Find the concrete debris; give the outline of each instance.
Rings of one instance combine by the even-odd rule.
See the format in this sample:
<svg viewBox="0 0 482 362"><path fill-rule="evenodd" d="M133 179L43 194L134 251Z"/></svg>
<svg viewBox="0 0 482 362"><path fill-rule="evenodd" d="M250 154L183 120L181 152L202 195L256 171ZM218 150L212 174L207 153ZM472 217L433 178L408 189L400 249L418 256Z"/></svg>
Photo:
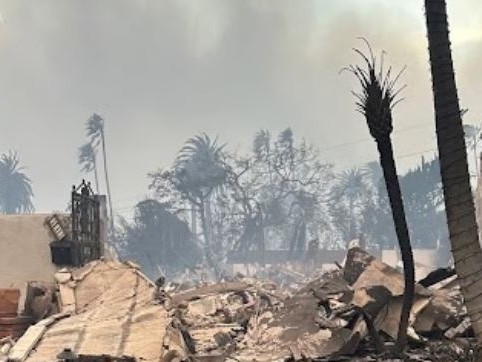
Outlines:
<svg viewBox="0 0 482 362"><path fill-rule="evenodd" d="M154 283L143 276L135 264L101 260L90 263L81 268L60 270L55 274L56 286L52 289L45 285L31 285L36 303L31 302L32 314L45 317L29 329L15 345L11 339L0 345L0 357L8 355L11 361L22 362L56 361L56 356L66 349L75 355L75 361L220 361L331 360L378 361L394 342L397 334L404 286L402 274L355 246L349 250L343 268L321 274L315 272L310 276L284 268L260 268L259 276L247 278L241 274L210 285L204 281L175 283L164 280ZM406 353L410 360L432 360L435 355L445 361L468 360L473 354L473 345L470 339L470 324L456 279L451 271L442 271L425 277L423 285L417 283L415 300L410 317L409 337L412 345ZM56 303L57 309L52 307L52 301Z"/></svg>
<svg viewBox="0 0 482 362"><path fill-rule="evenodd" d="M79 356L101 356L107 354L111 360L120 360L126 356L145 361L159 361L165 352L162 347L166 332L166 328L172 320L163 306L154 304L152 298L153 284L138 272L138 270L126 264L104 261L95 261L82 268L72 270L70 278L61 277L63 282L57 285L62 288L60 302L67 301L68 308L60 308L64 313L57 317L53 316L39 322L28 330L21 340L15 346L11 354L12 360L20 362L34 362L57 361L56 357L64 348L69 348Z"/></svg>
<svg viewBox="0 0 482 362"><path fill-rule="evenodd" d="M0 339L0 362L7 361L8 357L9 354L11 350L15 343L15 341L10 337L5 337Z"/></svg>
<svg viewBox="0 0 482 362"><path fill-rule="evenodd" d="M357 355L368 349L374 355L383 351L388 344L393 343L397 335L404 287L403 275L397 270L383 263L356 246L348 251L344 269L327 273L312 280L307 280L297 273L290 273L290 284L298 286L287 295L272 283L261 284L257 278L246 278L240 275L234 284L219 283L172 294L172 300L185 302L176 304L171 313L177 317L195 346L194 356L201 358L232 358L236 360L262 361L334 358ZM408 335L413 343L428 347L431 342L425 338L436 331L441 338L446 331L446 338L453 338L466 332L462 323L466 315L457 284L445 284L442 275L452 279L453 272L435 274L425 280L427 288L417 283L415 301L411 311ZM455 332L449 331L458 326ZM269 290L262 288L269 285Z"/></svg>
<svg viewBox="0 0 482 362"><path fill-rule="evenodd" d="M471 323L469 318L465 317L461 323L455 327L453 327L447 330L444 334L445 337L449 339L453 339L456 337L460 337L468 334L468 330L469 331L471 327Z"/></svg>

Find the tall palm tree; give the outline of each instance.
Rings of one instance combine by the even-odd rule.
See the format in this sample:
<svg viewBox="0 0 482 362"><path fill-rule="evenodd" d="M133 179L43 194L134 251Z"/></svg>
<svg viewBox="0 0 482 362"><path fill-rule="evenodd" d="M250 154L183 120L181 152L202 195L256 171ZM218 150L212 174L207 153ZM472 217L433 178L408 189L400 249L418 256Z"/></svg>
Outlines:
<svg viewBox="0 0 482 362"><path fill-rule="evenodd" d="M348 238L347 242L356 237L357 233L356 229L354 211L357 201L359 201L367 191L368 187L366 180L367 174L365 170L355 167L354 168L341 172L337 178L337 182L333 188L334 197L338 200L346 200L348 204L349 221L348 230Z"/></svg>
<svg viewBox="0 0 482 362"><path fill-rule="evenodd" d="M2 212L6 214L15 214L24 212L28 213L33 212L34 208L32 201L34 195L30 178L23 172L23 167L19 166L19 160L16 153L10 152L7 154L3 154L0 159L0 207Z"/></svg>
<svg viewBox="0 0 482 362"><path fill-rule="evenodd" d="M451 52L445 0L425 0L425 11L428 39L437 136L442 182L451 246L455 265L455 269L459 279L467 310L471 320L473 329L480 347L482 343L482 253L479 241L474 205L471 188L460 108L458 98Z"/></svg>
<svg viewBox="0 0 482 362"><path fill-rule="evenodd" d="M94 175L97 193L99 193L98 171L97 170L97 153L92 145L93 144L89 142L79 147L79 152L78 161L81 166L81 171L87 173L94 172Z"/></svg>
<svg viewBox="0 0 482 362"><path fill-rule="evenodd" d="M199 210L199 212L206 250L206 256L209 262L213 264L211 257L211 242L212 220L211 216L210 199L212 194L223 185L226 179L226 170L223 158L223 151L224 145L219 145L216 139L212 140L205 133L188 139L176 158L174 166L175 176L178 190L186 196L188 200L195 204Z"/></svg>
<svg viewBox="0 0 482 362"><path fill-rule="evenodd" d="M111 233L114 229L114 218L112 200L108 171L107 162L106 146L104 124L104 119L98 114L94 113L86 122L87 137L90 138L90 143L94 151L100 144L102 148L103 161L105 180L106 186L109 205L110 221Z"/></svg>
<svg viewBox="0 0 482 362"><path fill-rule="evenodd" d="M400 90L395 90L395 84L399 77L401 72L395 77L391 78L391 67L383 74L383 53L381 66L376 70L376 60L366 39L371 57L367 58L359 49L354 50L363 57L367 69L352 65L347 69L354 73L361 85L361 93L353 93L357 98L358 111L363 114L366 119L371 136L375 139L379 153L386 187L389 198L396 233L401 253L404 270L405 289L397 339L394 350L397 354L402 353L406 346L408 322L411 308L413 303L415 278L413 256L403 203L393 153L391 138L391 133L393 129L392 120L392 109L397 103L396 98Z"/></svg>

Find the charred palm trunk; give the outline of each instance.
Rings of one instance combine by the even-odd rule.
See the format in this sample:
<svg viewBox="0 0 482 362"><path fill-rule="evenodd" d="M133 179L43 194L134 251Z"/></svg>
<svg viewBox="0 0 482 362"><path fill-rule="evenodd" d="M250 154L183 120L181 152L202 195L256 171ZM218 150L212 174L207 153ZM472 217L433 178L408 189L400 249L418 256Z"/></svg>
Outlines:
<svg viewBox="0 0 482 362"><path fill-rule="evenodd" d="M433 90L437 137L441 173L450 239L456 272L460 281L461 289L474 332L480 346L482 346L482 252L480 247L473 199L470 182L465 143L451 53L445 0L425 0L426 19Z"/></svg>
<svg viewBox="0 0 482 362"><path fill-rule="evenodd" d="M370 59L357 49L354 50L365 60L368 69L363 69L359 66L351 66L347 69L355 74L360 82L362 89L360 93L354 93L358 100L357 105L360 112L365 116L370 133L377 143L380 159L390 203L397 237L403 262L405 286L404 295L397 340L395 346L394 352L398 354L402 353L407 343L407 329L414 296L414 266L413 257L407 224L394 159L390 135L393 129L392 120L392 108L398 103L395 99L399 91L394 89L395 85L401 72L392 80L390 67L384 75L382 71L382 64L380 70L376 70L376 60L368 43L365 40L370 51Z"/></svg>
<svg viewBox="0 0 482 362"><path fill-rule="evenodd" d="M389 136L376 141L380 157L380 162L383 170L385 182L390 204L397 237L399 244L404 270L404 275L405 287L397 341L395 350L398 354L402 352L407 342L407 333L410 311L413 304L415 279L413 254L410 242L409 233L405 215L404 207L402 198L393 155L392 145Z"/></svg>

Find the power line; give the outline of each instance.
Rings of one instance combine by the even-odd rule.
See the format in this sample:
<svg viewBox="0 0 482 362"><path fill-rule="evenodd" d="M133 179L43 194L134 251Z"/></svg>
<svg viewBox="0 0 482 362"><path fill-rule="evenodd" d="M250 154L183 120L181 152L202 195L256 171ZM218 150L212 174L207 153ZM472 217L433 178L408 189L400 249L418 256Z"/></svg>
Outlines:
<svg viewBox="0 0 482 362"><path fill-rule="evenodd" d="M322 153L323 152L328 151L353 145L366 142L368 141L372 141L374 139L366 137L368 138L366 138L360 139L349 142L339 144L335 145L325 148L321 148ZM397 131L395 131L391 134L396 135L402 133L403 133L416 129L424 128L433 125L430 123L423 123L425 124L416 125L404 128Z"/></svg>
<svg viewBox="0 0 482 362"><path fill-rule="evenodd" d="M409 157L423 154L429 152L435 152L438 150L431 148L433 149L428 149L416 152L414 152L406 154L401 155L397 157L394 157L397 159L401 159Z"/></svg>
<svg viewBox="0 0 482 362"><path fill-rule="evenodd" d="M142 199L148 196L145 194L137 194L139 195L119 199L121 205L125 205L124 201L129 203L133 202L131 206L124 206L118 207L114 210L117 214L121 214L124 212L129 212L134 210L137 203ZM363 138L355 141L338 144L327 148L322 149L322 151L328 151L357 144L362 143L369 141L372 141L372 138ZM429 152L436 152L436 150L432 148L400 155L395 157L396 160L407 158L423 154ZM404 128L397 131L393 132L393 134L398 134L407 132L416 129L424 128L433 125L428 123L425 123Z"/></svg>
<svg viewBox="0 0 482 362"><path fill-rule="evenodd" d="M424 150L407 153L396 156L395 154L394 158L395 160L399 160L416 156L425 154L429 152L437 152L437 150L433 148L429 148L431 149L426 149ZM368 163L368 162L377 161L377 158L370 158L369 160L365 159L358 158L352 161L354 161L351 166L346 166L341 168L344 169L348 169L352 167L354 167L354 165L362 165Z"/></svg>

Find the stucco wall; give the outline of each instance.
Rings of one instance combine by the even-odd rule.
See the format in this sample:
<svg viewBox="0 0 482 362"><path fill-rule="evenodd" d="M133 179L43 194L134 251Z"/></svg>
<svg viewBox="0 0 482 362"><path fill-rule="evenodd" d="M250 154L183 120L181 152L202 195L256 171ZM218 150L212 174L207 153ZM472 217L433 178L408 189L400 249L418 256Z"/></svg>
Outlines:
<svg viewBox="0 0 482 362"><path fill-rule="evenodd" d="M0 288L6 288L10 287L19 288L22 294L21 304L25 295L26 289L26 285L28 281L53 281L53 275L55 271L55 267L51 262L50 250L49 244L53 239L44 223L47 214L33 214L29 215L0 215Z"/></svg>

